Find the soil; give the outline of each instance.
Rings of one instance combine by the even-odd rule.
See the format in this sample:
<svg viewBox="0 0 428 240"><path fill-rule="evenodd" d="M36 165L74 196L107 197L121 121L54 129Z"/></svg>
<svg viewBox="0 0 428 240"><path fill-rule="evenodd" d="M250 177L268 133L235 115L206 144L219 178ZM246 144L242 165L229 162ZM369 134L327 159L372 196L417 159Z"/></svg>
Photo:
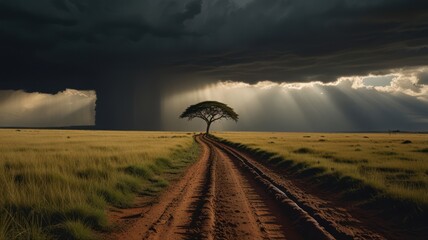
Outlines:
<svg viewBox="0 0 428 240"><path fill-rule="evenodd" d="M195 140L202 146L202 152L199 160L191 166L157 198L143 197L138 197L134 208L124 209L110 209L110 219L115 227L112 232L103 234L102 239L260 239L390 239L395 237L383 229L369 219L361 219L361 214L355 214L347 209L345 203L335 203L331 197L325 197L306 192L291 180L283 177L273 170L268 168L246 154L238 150L208 138L202 135L198 135Z"/></svg>

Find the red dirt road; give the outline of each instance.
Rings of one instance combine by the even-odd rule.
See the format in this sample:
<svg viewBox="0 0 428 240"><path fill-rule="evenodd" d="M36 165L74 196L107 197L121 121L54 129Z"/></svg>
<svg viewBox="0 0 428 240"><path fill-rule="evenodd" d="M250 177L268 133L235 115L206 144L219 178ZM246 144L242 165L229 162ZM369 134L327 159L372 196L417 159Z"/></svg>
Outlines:
<svg viewBox="0 0 428 240"><path fill-rule="evenodd" d="M105 238L112 239L266 239L385 239L379 234L373 232L359 221L353 218L345 209L337 208L324 201L313 196L308 196L299 189L246 155L230 147L200 135L195 138L202 147L202 153L200 159L188 169L180 180L173 184L159 197L155 203L147 204L147 200L141 198L140 205L132 209L119 210L112 215L120 229Z"/></svg>

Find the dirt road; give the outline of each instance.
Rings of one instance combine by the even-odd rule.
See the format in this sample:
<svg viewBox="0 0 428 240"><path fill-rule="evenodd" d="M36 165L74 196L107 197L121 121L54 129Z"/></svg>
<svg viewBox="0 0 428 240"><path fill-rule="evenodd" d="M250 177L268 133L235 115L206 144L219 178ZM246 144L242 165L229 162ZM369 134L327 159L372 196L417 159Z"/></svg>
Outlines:
<svg viewBox="0 0 428 240"><path fill-rule="evenodd" d="M156 203L131 209L120 211L116 214L117 218L127 222L121 230L108 237L113 239L267 239L383 239L383 237L367 228L343 209L337 208L315 197L305 195L300 198L302 191L258 163L250 157L230 147L200 135L195 138L202 147L202 152L200 160L190 167L179 181L171 185Z"/></svg>

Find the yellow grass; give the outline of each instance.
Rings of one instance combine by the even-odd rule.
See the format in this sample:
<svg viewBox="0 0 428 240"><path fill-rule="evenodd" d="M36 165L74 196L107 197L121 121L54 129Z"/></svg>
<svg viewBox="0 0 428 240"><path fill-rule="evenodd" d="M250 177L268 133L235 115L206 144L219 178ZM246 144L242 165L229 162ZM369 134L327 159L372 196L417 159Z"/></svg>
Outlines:
<svg viewBox="0 0 428 240"><path fill-rule="evenodd" d="M269 152L277 153L287 160L291 160L296 163L305 163L312 167L320 167L328 173L336 173L358 179L371 186L384 191L392 196L428 205L428 134L384 134L342 133L338 134L326 133L289 133L247 132L220 132L213 135L237 143L241 143L252 148L259 148ZM408 139L411 143L403 144Z"/></svg>
<svg viewBox="0 0 428 240"><path fill-rule="evenodd" d="M106 230L108 226L105 211L107 204L123 207L129 206L137 193L154 194L167 184L163 174L178 172L197 157L197 147L189 133L158 132L83 131L51 130L0 130L0 239L43 239L51 237L64 236L71 238L92 239L89 229Z"/></svg>

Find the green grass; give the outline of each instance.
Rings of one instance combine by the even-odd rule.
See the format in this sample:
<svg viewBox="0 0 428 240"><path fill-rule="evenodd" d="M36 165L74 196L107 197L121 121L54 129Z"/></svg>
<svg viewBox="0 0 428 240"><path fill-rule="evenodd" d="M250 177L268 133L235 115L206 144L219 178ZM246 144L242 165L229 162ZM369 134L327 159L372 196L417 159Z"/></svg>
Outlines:
<svg viewBox="0 0 428 240"><path fill-rule="evenodd" d="M427 152L428 140L428 134L360 134L350 133L340 134L318 133L257 133L243 132L237 133L228 132L214 134L219 137L235 143L240 143L241 147L249 149L268 160L270 164L294 170L306 176L317 176L328 180L328 176L337 176L336 180L348 186L350 182L357 183L367 188L378 190L384 198L392 198L411 202L424 207L428 206L428 156ZM349 195L356 196L362 192L356 189L348 189L350 193L357 192ZM376 198L381 197L377 194Z"/></svg>
<svg viewBox="0 0 428 240"><path fill-rule="evenodd" d="M61 239L73 239L86 240L90 240L95 239L95 237L90 227L87 225L78 220L68 220L58 226L55 230L57 235L61 236Z"/></svg>
<svg viewBox="0 0 428 240"><path fill-rule="evenodd" d="M94 239L93 230L101 231L110 229L105 209L109 204L118 207L130 207L137 193L156 195L167 185L166 174L178 173L195 160L198 155L198 147L189 133L154 132L83 131L51 130L0 130L0 223L0 239Z"/></svg>

